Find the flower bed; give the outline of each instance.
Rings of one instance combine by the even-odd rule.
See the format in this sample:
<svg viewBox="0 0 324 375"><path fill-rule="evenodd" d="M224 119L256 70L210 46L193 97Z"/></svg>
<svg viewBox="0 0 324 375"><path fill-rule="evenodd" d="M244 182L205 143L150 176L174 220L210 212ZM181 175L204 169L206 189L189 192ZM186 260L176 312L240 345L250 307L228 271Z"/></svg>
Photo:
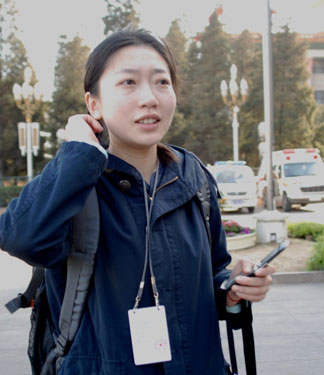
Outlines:
<svg viewBox="0 0 324 375"><path fill-rule="evenodd" d="M227 242L227 246L228 250L238 250L248 248L254 246L256 243L256 238L255 231L252 229L247 227L243 227L235 221L231 220L223 220L223 225L226 235Z"/></svg>

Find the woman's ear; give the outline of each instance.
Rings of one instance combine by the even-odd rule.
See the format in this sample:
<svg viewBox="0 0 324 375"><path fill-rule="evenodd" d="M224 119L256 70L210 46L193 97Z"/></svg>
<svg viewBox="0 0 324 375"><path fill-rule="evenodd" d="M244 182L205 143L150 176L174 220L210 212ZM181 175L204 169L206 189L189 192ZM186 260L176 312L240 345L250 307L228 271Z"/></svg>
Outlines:
<svg viewBox="0 0 324 375"><path fill-rule="evenodd" d="M91 116L93 116L96 120L100 120L102 117L102 116L99 103L99 99L95 96L93 95L89 92L88 92L86 93L85 94L85 100L87 108Z"/></svg>

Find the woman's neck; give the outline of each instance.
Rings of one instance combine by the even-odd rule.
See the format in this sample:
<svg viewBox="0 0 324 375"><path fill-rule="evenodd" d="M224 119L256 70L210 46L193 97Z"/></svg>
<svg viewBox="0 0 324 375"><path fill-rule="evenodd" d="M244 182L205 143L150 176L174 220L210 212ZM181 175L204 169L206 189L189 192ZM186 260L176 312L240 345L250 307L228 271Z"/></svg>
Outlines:
<svg viewBox="0 0 324 375"><path fill-rule="evenodd" d="M116 148L110 144L108 151L112 154L122 159L136 168L142 175L147 182L149 182L152 175L157 165L157 159L158 161L157 153L157 149L156 145L145 150L141 149L128 149L130 148L124 149Z"/></svg>

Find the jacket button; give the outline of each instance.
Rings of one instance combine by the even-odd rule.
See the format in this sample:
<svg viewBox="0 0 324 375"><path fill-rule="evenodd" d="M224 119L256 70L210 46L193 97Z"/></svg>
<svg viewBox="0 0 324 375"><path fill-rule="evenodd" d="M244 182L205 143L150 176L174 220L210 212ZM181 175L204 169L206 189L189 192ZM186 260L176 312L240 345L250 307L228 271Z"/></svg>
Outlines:
<svg viewBox="0 0 324 375"><path fill-rule="evenodd" d="M130 189L131 185L129 181L125 180L121 180L119 183L119 187L122 192L126 192Z"/></svg>

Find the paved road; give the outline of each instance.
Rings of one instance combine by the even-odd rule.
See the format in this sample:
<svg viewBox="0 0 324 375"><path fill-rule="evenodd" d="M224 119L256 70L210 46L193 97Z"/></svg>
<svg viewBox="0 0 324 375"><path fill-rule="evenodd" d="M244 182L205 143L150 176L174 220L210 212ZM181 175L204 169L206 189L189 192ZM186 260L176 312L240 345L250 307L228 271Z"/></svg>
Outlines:
<svg viewBox="0 0 324 375"><path fill-rule="evenodd" d="M11 290L3 291L0 292L0 364L1 362L0 371L0 375L31 375L31 373L27 356L27 346L29 326L30 326L29 320L30 310L28 309L22 309L14 314L12 316L4 307L4 303L16 295L17 290Z"/></svg>
<svg viewBox="0 0 324 375"><path fill-rule="evenodd" d="M0 375L30 375L29 365L27 357L27 347L28 333L30 324L29 321L30 309L22 309L12 315L5 309L4 304L15 296L20 292L24 291L30 279L32 268L23 262L10 256L6 253L0 250L0 365Z"/></svg>
<svg viewBox="0 0 324 375"><path fill-rule="evenodd" d="M270 293L263 302L254 304L253 308L254 314L254 329L258 374L265 375L322 375L324 371L324 294L323 283L304 283L302 284L281 284L273 285ZM244 374L244 365L241 344L241 335L236 334L237 351L241 370L240 374Z"/></svg>
<svg viewBox="0 0 324 375"><path fill-rule="evenodd" d="M322 375L324 371L324 294L323 283L302 283L297 284L277 284L273 285L270 293L265 301L253 305L254 315L254 330L256 349L258 373L262 375ZM29 365L26 354L27 341L29 325L29 310L23 310L11 315L3 308L3 303L16 293L14 289L0 292L0 375L30 375ZM241 343L240 332L236 332L236 348L241 375L245 374ZM225 356L228 354L225 327L222 321L221 326Z"/></svg>
<svg viewBox="0 0 324 375"><path fill-rule="evenodd" d="M32 267L31 267L22 261L9 255L5 252L0 250L0 294L2 290L14 289L19 288L25 288L26 284L29 280L31 276L32 271Z"/></svg>

